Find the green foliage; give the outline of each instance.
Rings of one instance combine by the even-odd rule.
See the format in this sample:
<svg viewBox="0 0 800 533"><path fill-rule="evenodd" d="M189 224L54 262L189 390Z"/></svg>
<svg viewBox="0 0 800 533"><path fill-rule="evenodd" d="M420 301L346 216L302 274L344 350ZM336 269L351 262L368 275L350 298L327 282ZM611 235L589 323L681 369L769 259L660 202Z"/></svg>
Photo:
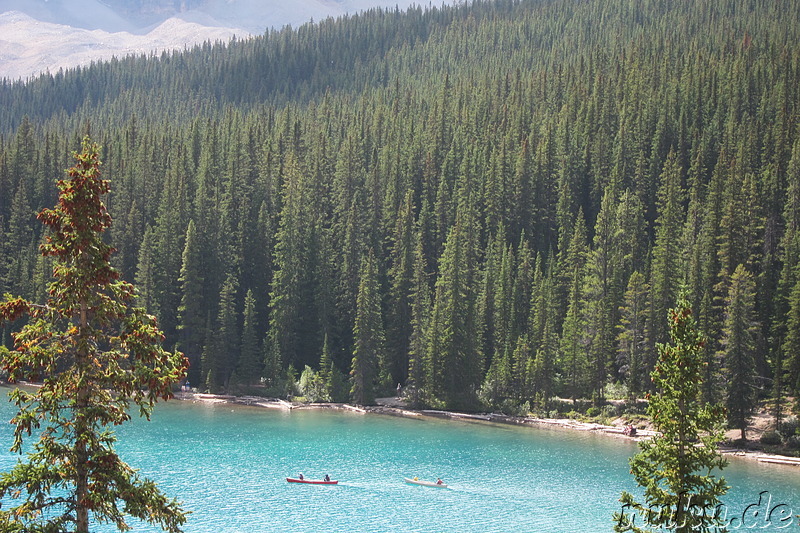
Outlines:
<svg viewBox="0 0 800 533"><path fill-rule="evenodd" d="M787 356L786 366L788 370L787 374L789 389L795 393L800 392L800 349L800 276L798 276L798 280L795 284L789 297L789 309L786 324L787 332L784 343L782 347L783 351Z"/></svg>
<svg viewBox="0 0 800 533"><path fill-rule="evenodd" d="M782 444L783 440L781 434L776 431L766 431L761 435L760 440L761 444L777 446Z"/></svg>
<svg viewBox="0 0 800 533"><path fill-rule="evenodd" d="M755 382L773 384L775 404L785 410L787 395L798 396L797 288L800 255L800 133L796 127L800 94L800 4L789 2L713 1L495 0L407 10L377 10L224 44L207 44L156 58L132 57L19 82L0 83L0 291L43 302L50 263L35 252L43 233L32 214L56 200L49 179L66 164L64 154L89 128L104 139L103 160L116 181L107 203L116 223L106 239L120 251L111 259L126 281L139 280L140 297L164 330L166 346L178 346L190 360L189 379L195 386L214 373L213 388L223 391L262 370L267 390L283 392L287 367L319 369L325 335L332 367L346 375L352 368L360 261L366 249L373 249L386 349L376 380L407 386L416 405L472 408L495 358L510 353L510 401L546 409L554 397L590 398L600 406L607 384L624 380L631 398L649 390L657 343L668 340L664 319L679 286L686 286L700 326L707 334L703 396L710 403L724 399L730 370L716 357L724 348L725 303L734 269L742 263L755 279ZM23 322L5 322L0 342L8 348ZM248 291L253 293L251 331L245 340L244 315ZM236 290L223 290L229 275L236 279Z"/></svg>
<svg viewBox="0 0 800 533"><path fill-rule="evenodd" d="M724 414L719 407L705 404L701 402L702 350L705 340L697 328L691 309L683 298L669 313L670 344L659 344L659 358L652 377L657 393L649 396L648 414L658 434L651 439L640 442L640 451L630 459L631 472L638 484L644 488L644 502L637 502L631 493L623 492L621 499L622 511L614 514L615 531L647 532L666 528L678 532L711 531L724 525L724 518L717 515L720 498L728 489L724 479L715 477L714 471L725 467L727 463L716 448L723 437L722 425Z"/></svg>
<svg viewBox="0 0 800 533"><path fill-rule="evenodd" d="M301 394L305 397L306 401L313 402L327 402L332 400L328 391L328 385L324 377L321 373L315 372L311 367L306 366L300 376L299 384L298 384Z"/></svg>
<svg viewBox="0 0 800 533"><path fill-rule="evenodd" d="M631 274L620 311L620 322L618 326L619 333L617 338L619 370L629 391L628 399L633 401L646 389L645 380L647 361L647 333L646 326L648 314L647 301L647 295L648 287L642 274L636 271Z"/></svg>
<svg viewBox="0 0 800 533"><path fill-rule="evenodd" d="M756 407L755 359L757 328L755 321L755 283L750 273L740 263L731 277L722 339L724 367L728 376L725 399L725 403L729 427L740 429L742 440L746 440L746 429L749 419Z"/></svg>
<svg viewBox="0 0 800 533"><path fill-rule="evenodd" d="M475 271L473 252L466 226L467 222L463 220L450 230L440 262L441 274L437 281L426 351L427 382L431 396L441 401L446 405L463 409L475 406L482 373L483 362L478 346L476 296L474 281Z"/></svg>
<svg viewBox="0 0 800 533"><path fill-rule="evenodd" d="M601 414L601 410L598 406L593 406L586 410L586 416L591 417L596 417L600 415Z"/></svg>
<svg viewBox="0 0 800 533"><path fill-rule="evenodd" d="M240 336L238 332L235 304L236 278L231 273L226 280L219 295L219 309L217 318L209 332L209 340L206 344L202 359L204 373L203 382L208 391L216 393L225 389L238 360L239 344Z"/></svg>
<svg viewBox="0 0 800 533"><path fill-rule="evenodd" d="M252 290L248 290L244 300L243 323L241 341L240 345L241 349L237 370L237 380L247 385L257 382L261 374L262 366L260 359L261 352L256 332L256 320L255 311L256 303L253 295Z"/></svg>
<svg viewBox="0 0 800 533"><path fill-rule="evenodd" d="M57 207L41 211L39 218L50 230L41 252L56 259L48 300L43 306L8 296L0 306L0 320L6 321L25 316L29 322L14 334L15 351L2 351L2 366L11 382L42 380L42 386L32 391L16 389L9 395L20 410L14 418L14 452L22 453L25 437L38 432L38 439L29 447L28 458L0 477L0 497L6 502L0 514L0 530L9 531L89 532L90 519L113 524L120 531L128 530L127 515L155 524L166 531L179 532L187 517L177 501L166 498L150 480L143 479L114 452L115 438L110 428L130 420L130 407L137 407L141 416L149 417L157 400L172 397L172 386L183 378L186 366L181 353L170 353L161 348L163 337L154 317L128 304L134 297L134 286L118 279L119 274L108 262L113 250L103 239L102 234L112 223L101 198L109 192L109 182L100 178L99 148L85 139L67 178L58 182L60 193Z"/></svg>
<svg viewBox="0 0 800 533"><path fill-rule="evenodd" d="M350 375L352 383L351 398L357 404L366 405L374 402L375 396L381 373L381 361L385 360L384 333L380 302L377 283L377 274L374 256L371 249L362 261L357 299L357 309L354 332L355 344Z"/></svg>

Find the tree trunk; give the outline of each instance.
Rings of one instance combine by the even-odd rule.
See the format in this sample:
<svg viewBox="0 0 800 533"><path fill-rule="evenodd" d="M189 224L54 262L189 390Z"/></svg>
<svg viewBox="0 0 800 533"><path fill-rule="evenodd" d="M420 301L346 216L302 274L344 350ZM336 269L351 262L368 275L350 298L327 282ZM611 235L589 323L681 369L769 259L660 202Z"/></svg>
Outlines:
<svg viewBox="0 0 800 533"><path fill-rule="evenodd" d="M76 432L78 436L75 446L75 456L76 490L75 494L76 506L76 533L89 533L89 511L86 499L88 495L88 471L86 464L88 457L85 440L80 437L85 429L86 424L80 407L77 408L79 412L78 416L81 423L76 424ZM85 396L85 392L82 390L78 393Z"/></svg>
<svg viewBox="0 0 800 533"><path fill-rule="evenodd" d="M75 425L75 476L76 533L89 533L89 510L87 505L88 487L88 470L87 466L88 458L87 442L85 437L88 429L87 414L89 390L83 385L77 390ZM80 343L76 355L76 366L78 370L79 380L86 364L87 355ZM81 301L80 327L82 336L88 327L87 306L86 301Z"/></svg>

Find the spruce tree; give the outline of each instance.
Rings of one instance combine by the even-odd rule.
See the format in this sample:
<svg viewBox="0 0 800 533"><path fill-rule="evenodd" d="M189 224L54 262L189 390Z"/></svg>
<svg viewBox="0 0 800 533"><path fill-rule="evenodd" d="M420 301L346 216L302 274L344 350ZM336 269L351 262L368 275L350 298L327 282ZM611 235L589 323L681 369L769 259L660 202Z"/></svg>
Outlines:
<svg viewBox="0 0 800 533"><path fill-rule="evenodd" d="M610 355L615 351L615 337L614 330L617 320L619 289L617 281L617 273L621 268L620 247L614 238L617 233L615 201L612 190L608 188L604 194L595 226L594 245L592 251L587 255L585 285L584 289L586 300L587 332L590 337L589 356L590 378L593 400L597 406L604 402L604 389L612 368Z"/></svg>
<svg viewBox="0 0 800 533"><path fill-rule="evenodd" d="M255 317L256 301L252 291L248 289L244 301L243 322L240 349L240 355L236 373L239 381L246 385L251 385L257 382L262 370L261 357L261 351L256 330Z"/></svg>
<svg viewBox="0 0 800 533"><path fill-rule="evenodd" d="M651 267L651 281L648 338L652 346L667 339L667 330L664 326L664 318L671 302L675 301L679 279L679 262L680 254L678 249L680 232L680 225L682 221L682 196L681 177L682 171L675 151L670 151L661 174L661 183L658 193L658 203L659 215L656 222L655 243L652 252ZM650 361L647 369L652 371L652 361Z"/></svg>
<svg viewBox="0 0 800 533"><path fill-rule="evenodd" d="M800 320L800 139L794 145L787 173L786 201L783 214L785 230L781 243L781 259L783 266L776 296L776 315L772 329L772 336L774 340L773 361L775 416L779 424L783 413L782 408L786 385L791 395L796 395L800 388Z"/></svg>
<svg viewBox="0 0 800 533"><path fill-rule="evenodd" d="M101 200L111 187L100 175L99 147L86 138L74 165L68 172L70 178L58 181L60 195L57 207L40 212L39 220L51 230L40 251L56 259L48 301L43 306L8 296L0 306L0 322L27 315L29 323L14 335L16 350L4 352L1 363L11 382L42 380L42 386L31 391L16 388L10 396L19 409L15 419L13 452L27 451L29 462L20 462L0 479L0 498L5 502L0 513L0 531L42 531L88 533L91 521L113 524L120 531L129 530L127 515L144 520L170 532L179 532L187 517L178 503L162 494L150 480L143 479L115 453L111 427L130 420L130 407L137 407L141 415L149 417L157 400L172 397L172 386L185 376L185 361L180 353L168 353L160 346L163 336L153 316L129 305L135 294L132 284L119 280L119 272L109 264L113 250L103 239L102 234L111 224L111 218ZM25 437L41 429L38 440L30 446L24 445Z"/></svg>
<svg viewBox="0 0 800 533"><path fill-rule="evenodd" d="M787 371L787 383L790 393L796 396L800 393L800 275L791 292L789 299L789 309L786 320L786 326L787 332L783 346L783 353L786 354L784 364ZM800 398L794 401L800 403Z"/></svg>
<svg viewBox="0 0 800 533"><path fill-rule="evenodd" d="M188 358L190 366L188 379L192 382L199 384L201 373L201 355L203 350L204 334L207 321L207 313L203 296L203 286L206 280L202 267L202 249L199 242L194 221L190 220L186 232L185 243L182 255L182 264L179 280L181 288L181 301L178 311L179 318L178 329L181 338L180 346Z"/></svg>
<svg viewBox="0 0 800 533"><path fill-rule="evenodd" d="M152 314L157 315L158 303L157 305L154 275L154 233L152 228L148 227L144 234L140 247L135 279L137 290L136 304Z"/></svg>
<svg viewBox="0 0 800 533"><path fill-rule="evenodd" d="M283 205L279 225L275 239L275 265L270 294L270 309L267 345L265 349L269 354L273 348L284 364L302 368L311 363L317 352L303 353L302 346L317 331L311 328L315 318L310 301L313 295L311 285L313 272L309 263L309 245L312 223L307 207L309 191L299 163L293 154L286 159L282 196Z"/></svg>
<svg viewBox="0 0 800 533"><path fill-rule="evenodd" d="M559 363L562 369L567 394L573 399L580 397L586 392L587 377L589 372L586 348L588 343L585 325L585 300L583 296L587 250L585 225L583 219L582 212L580 212L574 225L574 230L566 256L567 271L568 305L566 314L564 319L560 344L560 359Z"/></svg>
<svg viewBox="0 0 800 533"><path fill-rule="evenodd" d="M493 344L496 354L509 353L514 350L517 338L512 336L513 326L513 293L515 262L512 246L503 246L496 289L494 296L495 301L493 306L494 314L493 322L495 326L495 336Z"/></svg>
<svg viewBox="0 0 800 533"><path fill-rule="evenodd" d="M498 334L495 321L498 317L495 307L499 299L497 293L499 286L499 279L504 248L503 238L496 234L489 237L486 247L480 291L478 298L478 312L480 316L481 330L481 351L489 361L497 354L502 352L502 347L497 347Z"/></svg>
<svg viewBox="0 0 800 533"><path fill-rule="evenodd" d="M642 274L637 271L630 276L623 304L620 308L620 320L618 338L618 363L620 371L620 375L628 390L628 402L634 402L645 389L645 360L647 348L646 328L647 316L647 297L648 287Z"/></svg>
<svg viewBox="0 0 800 533"><path fill-rule="evenodd" d="M503 401L510 397L511 393L512 375L512 367L513 363L508 350L504 350L503 353L496 354L492 361L481 388L481 396L483 401L492 409L502 408Z"/></svg>
<svg viewBox="0 0 800 533"><path fill-rule="evenodd" d="M183 205L186 201L185 180L182 175L176 175L182 170L171 166L165 180L158 212L155 222L153 250L154 272L154 294L158 303L158 314L159 322L165 333L168 342L177 342L178 312L182 298L180 278L182 263L182 254L178 253L183 249L185 230L188 224L186 213L187 208Z"/></svg>
<svg viewBox="0 0 800 533"><path fill-rule="evenodd" d="M558 337L548 321L542 332L541 341L533 359L529 360L528 374L531 388L536 406L542 409L548 409L553 393L556 379L554 369L558 347Z"/></svg>
<svg viewBox="0 0 800 533"><path fill-rule="evenodd" d="M746 441L746 427L756 405L757 395L755 380L755 362L756 338L758 327L755 321L755 282L743 264L739 264L730 278L728 295L726 299L726 306L721 355L726 377L725 403L729 427L740 429L741 439Z"/></svg>
<svg viewBox="0 0 800 533"><path fill-rule="evenodd" d="M670 344L658 344L659 357L652 377L657 393L648 395L648 412L657 434L651 439L639 442L640 451L630 459L631 471L638 485L644 489L644 502L638 502L630 492L622 492L622 510L614 515L615 531L647 532L668 529L680 533L699 531L711 532L724 525L724 518L718 515L720 499L728 490L724 479L714 474L728 464L716 447L723 437L722 424L725 418L721 408L703 403L701 399L702 362L701 351L705 340L698 330L688 302L681 297L675 307L669 310Z"/></svg>
<svg viewBox="0 0 800 533"><path fill-rule="evenodd" d="M431 395L449 408L469 408L475 404L477 390L483 376L483 359L478 348L476 298L473 287L469 282L475 275L471 272L469 246L464 220L460 219L450 231L440 263L440 274L437 281L426 350L427 384L430 384Z"/></svg>
<svg viewBox="0 0 800 533"><path fill-rule="evenodd" d="M414 274L410 296L411 304L411 335L409 341L409 363L407 387L410 386L413 393L410 399L412 404L419 404L421 392L426 383L425 361L426 339L430 320L431 306L430 288L424 250L419 233L417 233L414 255Z"/></svg>
<svg viewBox="0 0 800 533"><path fill-rule="evenodd" d="M28 245L31 241L31 222L33 218L33 211L30 206L30 199L25 180L20 181L11 203L7 232L1 232L4 227L0 226L1 237L0 246L0 288L17 293L28 295L28 286L30 279L30 274L28 266Z"/></svg>
<svg viewBox="0 0 800 533"><path fill-rule="evenodd" d="M393 381L406 384L409 366L409 345L412 327L412 312L411 295L414 271L414 226L412 194L409 190L404 203L398 211L394 234L389 273L390 282L387 333L387 347Z"/></svg>
<svg viewBox="0 0 800 533"><path fill-rule="evenodd" d="M229 274L219 294L219 312L213 326L209 330L209 339L204 349L202 361L203 382L209 391L217 393L228 387L230 377L238 362L240 333L238 333L235 298L238 284L235 275Z"/></svg>
<svg viewBox="0 0 800 533"><path fill-rule="evenodd" d="M362 261L358 291L355 323L353 335L355 342L351 370L352 387L351 392L351 397L354 402L361 405L366 405L374 402L377 381L383 369L380 364L385 358L385 338L381 310L380 296L374 255L371 249Z"/></svg>
<svg viewBox="0 0 800 533"><path fill-rule="evenodd" d="M521 403L529 400L533 397L532 376L531 370L533 367L534 355L530 344L527 335L521 335L517 339L512 358L511 380L510 393L516 397Z"/></svg>

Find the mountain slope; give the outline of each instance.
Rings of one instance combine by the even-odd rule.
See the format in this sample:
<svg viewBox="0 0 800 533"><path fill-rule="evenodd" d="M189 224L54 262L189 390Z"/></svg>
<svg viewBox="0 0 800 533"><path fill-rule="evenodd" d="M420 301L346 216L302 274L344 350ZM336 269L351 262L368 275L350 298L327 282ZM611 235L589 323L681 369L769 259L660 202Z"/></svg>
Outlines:
<svg viewBox="0 0 800 533"><path fill-rule="evenodd" d="M267 29L301 25L309 21L341 16L376 7L404 9L413 4L413 0L292 0L200 0L190 1L156 0L152 1L110 0L103 2L96 0L0 0L0 76L11 80L24 79L48 71L53 72L111 58L187 47L207 41L228 41L231 37L263 34Z"/></svg>
<svg viewBox="0 0 800 533"><path fill-rule="evenodd" d="M0 0L0 13L5 13L13 11L23 13L40 22L69 26L78 29L94 30L101 29L109 32L132 31L137 27L122 16L115 10L99 0ZM36 36L35 32L32 37Z"/></svg>
<svg viewBox="0 0 800 533"><path fill-rule="evenodd" d="M48 71L54 73L61 69L66 69L116 57L145 54L166 50L181 49L203 41L227 41L243 31L231 28L209 27L175 18L169 19L145 35L138 35L127 32L110 33L103 30L88 30L57 24L40 22L20 12L0 13L0 48L4 51L0 57L0 76L13 80L27 77Z"/></svg>

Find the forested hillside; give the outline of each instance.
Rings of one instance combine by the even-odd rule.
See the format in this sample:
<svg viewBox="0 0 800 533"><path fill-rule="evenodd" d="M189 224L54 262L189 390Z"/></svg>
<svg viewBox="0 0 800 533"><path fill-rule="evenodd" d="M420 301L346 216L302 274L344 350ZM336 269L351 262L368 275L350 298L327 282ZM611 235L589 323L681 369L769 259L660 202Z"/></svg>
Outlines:
<svg viewBox="0 0 800 533"><path fill-rule="evenodd" d="M650 390L657 343L668 340L667 310L684 290L705 336L705 400L727 401L730 413L750 410L758 398L794 396L800 387L800 3L786 0L497 0L446 8L379 11L269 33L263 37L153 58L124 59L0 88L0 291L43 300L52 266L36 250L44 235L33 214L56 201L55 181L86 132L103 146L116 265L139 287L139 303L157 316L168 340L191 359L190 383L211 390L246 390L262 383L270 394L286 394L286 377L306 370L301 382L308 397L343 396L364 403L402 383L419 404L455 408L547 408L553 396L603 400L610 384L638 397Z"/></svg>

